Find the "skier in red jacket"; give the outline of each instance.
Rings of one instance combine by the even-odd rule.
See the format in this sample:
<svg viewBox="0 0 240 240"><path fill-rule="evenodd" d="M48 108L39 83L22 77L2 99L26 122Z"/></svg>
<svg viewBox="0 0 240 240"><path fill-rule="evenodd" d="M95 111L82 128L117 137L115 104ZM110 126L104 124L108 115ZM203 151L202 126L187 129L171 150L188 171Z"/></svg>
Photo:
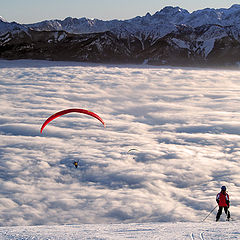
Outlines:
<svg viewBox="0 0 240 240"><path fill-rule="evenodd" d="M224 210L227 216L227 221L229 221L230 217L230 213L228 209L229 209L230 203L229 196L226 192L226 187L224 186L221 187L221 192L217 194L216 199L216 200L218 204L219 208L218 212L216 216L216 221L218 221L219 220L222 213L223 207L224 209Z"/></svg>

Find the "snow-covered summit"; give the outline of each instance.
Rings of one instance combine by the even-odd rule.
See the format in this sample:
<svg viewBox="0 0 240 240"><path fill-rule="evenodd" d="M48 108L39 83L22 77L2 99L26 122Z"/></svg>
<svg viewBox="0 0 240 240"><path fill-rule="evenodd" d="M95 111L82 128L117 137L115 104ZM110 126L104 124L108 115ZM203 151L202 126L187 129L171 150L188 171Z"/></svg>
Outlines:
<svg viewBox="0 0 240 240"><path fill-rule="evenodd" d="M5 34L7 32L12 32L21 31L23 30L25 31L29 28L25 26L17 23L15 22L11 22L11 23L6 21L4 18L0 17L0 35Z"/></svg>
<svg viewBox="0 0 240 240"><path fill-rule="evenodd" d="M185 17L186 18L191 14L186 10L178 7L174 7L168 6L157 12L151 17L155 20L159 20L161 22L166 22L166 21L174 24L182 22L184 22Z"/></svg>
<svg viewBox="0 0 240 240"><path fill-rule="evenodd" d="M0 22L3 21L1 22L6 22L6 21L1 15L0 18Z"/></svg>

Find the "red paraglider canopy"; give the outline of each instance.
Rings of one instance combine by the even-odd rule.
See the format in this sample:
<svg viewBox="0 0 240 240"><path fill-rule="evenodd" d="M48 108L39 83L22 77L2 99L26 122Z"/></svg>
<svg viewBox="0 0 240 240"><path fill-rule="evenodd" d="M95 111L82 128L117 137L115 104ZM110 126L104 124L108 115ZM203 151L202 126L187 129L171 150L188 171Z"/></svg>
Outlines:
<svg viewBox="0 0 240 240"><path fill-rule="evenodd" d="M66 114L69 113L76 112L86 114L96 118L97 119L104 125L105 128L105 124L101 117L100 117L96 114L93 112L83 109L65 109L67 110L63 110L56 113L50 116L43 124L40 131L42 133L43 130L47 124L56 118Z"/></svg>

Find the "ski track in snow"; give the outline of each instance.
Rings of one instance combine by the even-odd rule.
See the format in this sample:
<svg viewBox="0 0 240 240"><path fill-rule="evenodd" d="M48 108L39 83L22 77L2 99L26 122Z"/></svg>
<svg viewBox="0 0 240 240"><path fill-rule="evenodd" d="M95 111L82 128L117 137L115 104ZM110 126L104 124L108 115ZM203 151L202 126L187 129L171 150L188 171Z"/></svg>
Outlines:
<svg viewBox="0 0 240 240"><path fill-rule="evenodd" d="M201 240L205 240L203 233L202 231L200 234L200 238Z"/></svg>
<svg viewBox="0 0 240 240"><path fill-rule="evenodd" d="M194 235L193 233L190 234L191 240L195 240Z"/></svg>
<svg viewBox="0 0 240 240"><path fill-rule="evenodd" d="M201 232L199 235L200 240L205 240L204 235L203 234L205 233ZM195 240L198 239L194 237L196 236L192 233L189 235L191 236L191 240Z"/></svg>
<svg viewBox="0 0 240 240"><path fill-rule="evenodd" d="M231 203L230 211L234 219L238 220L240 213L239 180L240 164L240 86L239 71L233 70L161 67L122 65L107 65L38 61L1 61L0 66L0 183L0 226L29 225L56 225L90 223L112 223L200 221L216 206L215 197L222 185L226 185L229 191ZM40 135L40 127L47 117L60 110L77 107L95 111L106 123L106 129L95 119L74 114L54 120L44 129L44 133ZM217 209L207 218L206 223L214 221ZM201 230L195 232L191 230L185 233L188 238L191 232L199 238ZM79 166L76 170L72 162L79 159ZM140 151L127 153L130 148L135 148ZM209 233L202 230L203 236L208 239Z"/></svg>

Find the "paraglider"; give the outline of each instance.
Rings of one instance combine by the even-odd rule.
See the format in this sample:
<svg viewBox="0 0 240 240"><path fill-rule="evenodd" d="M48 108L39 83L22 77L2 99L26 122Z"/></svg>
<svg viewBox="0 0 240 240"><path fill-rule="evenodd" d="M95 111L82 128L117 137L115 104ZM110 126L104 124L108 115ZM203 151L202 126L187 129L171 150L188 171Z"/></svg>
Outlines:
<svg viewBox="0 0 240 240"><path fill-rule="evenodd" d="M136 152L140 151L139 150L135 148L132 148L128 150L127 154L135 156L133 158L134 161L136 159L135 154L136 156Z"/></svg>
<svg viewBox="0 0 240 240"><path fill-rule="evenodd" d="M68 109L60 111L50 116L43 124L40 131L42 134L42 132L46 125L55 119L63 115L74 112L86 114L91 116L99 120L104 126L105 128L105 124L101 117L99 116L95 113L84 109L80 109L76 108L77 109Z"/></svg>
<svg viewBox="0 0 240 240"><path fill-rule="evenodd" d="M138 149L134 148L130 149L129 148L128 153L129 153L133 151L138 151Z"/></svg>

